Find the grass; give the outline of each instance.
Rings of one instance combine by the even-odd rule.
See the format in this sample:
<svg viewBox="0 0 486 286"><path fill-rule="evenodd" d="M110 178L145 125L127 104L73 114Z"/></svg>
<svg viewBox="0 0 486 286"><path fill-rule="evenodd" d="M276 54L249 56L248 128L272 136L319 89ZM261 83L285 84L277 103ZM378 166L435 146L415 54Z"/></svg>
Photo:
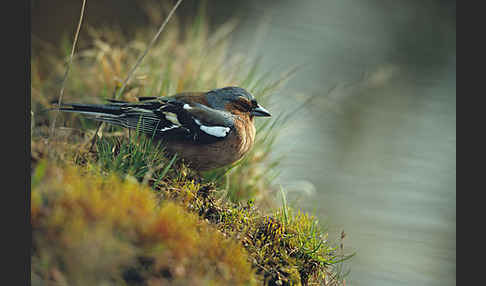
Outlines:
<svg viewBox="0 0 486 286"><path fill-rule="evenodd" d="M64 72L62 59L53 52L33 51L31 66L32 111L31 172L32 197L31 214L33 230L32 279L71 285L156 285L163 283L182 285L199 280L202 285L343 285L342 261L349 258L338 244L327 240L327 233L313 216L288 207L282 190L282 207L277 207L279 191L272 181L278 174L279 159L272 159L270 155L281 127L289 117L283 113L269 120L256 121L257 137L253 149L241 160L231 166L199 174L188 168L176 157L167 157L163 148L147 137L117 127L107 126L101 133L92 150L90 143L98 124L73 114L60 114L55 137L46 143L49 123L54 119L53 114L45 111L58 93L60 81ZM159 41L155 43L119 99L132 101L138 96L164 96L187 90L205 90L234 84L247 89L265 106L277 111L268 105L270 96L280 89L294 69L273 80L270 73L261 73L258 63L228 53L229 37L236 23L230 22L209 33L203 8L192 25L183 30L175 17L167 26ZM80 51L73 59L69 80L65 82L64 102L102 102L119 91L123 80L152 37L146 30L140 30L134 39L126 40L119 31L87 28L91 36L91 48ZM161 18L156 11L164 11L164 6L149 10L153 19ZM70 45L67 41L61 49L68 53ZM52 68L46 73L46 63Z"/></svg>
<svg viewBox="0 0 486 286"><path fill-rule="evenodd" d="M156 185L165 177L177 159L177 154L168 160L164 153L164 147L159 143L155 143L151 142L150 138L136 134L135 138L131 137L129 139L116 137L105 140L99 140L98 145L97 160L99 164L101 171L113 171L123 176L124 175L132 176L137 180L143 182L149 180Z"/></svg>

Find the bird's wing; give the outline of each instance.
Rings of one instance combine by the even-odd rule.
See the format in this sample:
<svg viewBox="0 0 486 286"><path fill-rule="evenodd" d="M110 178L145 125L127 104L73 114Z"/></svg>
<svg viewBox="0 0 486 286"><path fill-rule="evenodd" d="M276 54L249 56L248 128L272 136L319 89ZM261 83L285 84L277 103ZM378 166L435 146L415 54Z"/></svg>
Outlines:
<svg viewBox="0 0 486 286"><path fill-rule="evenodd" d="M174 114L179 121L184 124L191 127L191 131L195 141L196 140L203 142L214 142L226 138L234 128L234 118L230 113L210 108L200 103L194 102L188 102L180 100L169 101L169 102L161 108L161 112L168 112L168 114Z"/></svg>
<svg viewBox="0 0 486 286"><path fill-rule="evenodd" d="M73 112L83 114L94 120L107 122L115 125L138 130L150 136L162 138L197 141L201 143L211 143L225 138L234 127L234 122L231 114L211 108L196 102L190 102L177 97L159 97L157 98L144 99L140 102L111 101L107 104L64 104L58 109L65 112Z"/></svg>

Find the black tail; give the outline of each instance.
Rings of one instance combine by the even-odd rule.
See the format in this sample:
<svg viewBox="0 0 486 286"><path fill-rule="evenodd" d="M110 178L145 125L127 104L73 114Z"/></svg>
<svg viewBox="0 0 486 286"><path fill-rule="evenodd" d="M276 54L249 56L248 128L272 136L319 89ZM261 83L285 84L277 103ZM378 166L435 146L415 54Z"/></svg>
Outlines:
<svg viewBox="0 0 486 286"><path fill-rule="evenodd" d="M124 111L122 107L115 104L87 104L70 103L66 104L63 104L59 107L50 110L58 110L64 112L70 112L82 114L92 120L110 123L117 126L127 127L126 116L124 116Z"/></svg>
<svg viewBox="0 0 486 286"><path fill-rule="evenodd" d="M171 122L162 119L153 111L162 105L160 102L147 102L139 103L126 102L114 100L110 100L110 103L106 104L92 104L70 103L63 104L59 107L50 110L58 110L64 112L70 112L82 114L93 120L105 122L122 127L134 129L138 129L143 132L151 135L159 129L171 124Z"/></svg>
<svg viewBox="0 0 486 286"><path fill-rule="evenodd" d="M74 103L72 104L63 104L59 107L55 109L66 112L73 112L78 113L95 116L100 115L119 115L123 114L123 110L121 106L113 104L80 104Z"/></svg>

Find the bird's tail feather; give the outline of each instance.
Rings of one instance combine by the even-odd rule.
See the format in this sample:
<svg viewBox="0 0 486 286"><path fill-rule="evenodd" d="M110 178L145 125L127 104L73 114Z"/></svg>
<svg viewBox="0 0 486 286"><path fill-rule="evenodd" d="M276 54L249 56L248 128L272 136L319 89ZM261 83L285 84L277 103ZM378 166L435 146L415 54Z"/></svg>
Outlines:
<svg viewBox="0 0 486 286"><path fill-rule="evenodd" d="M64 112L80 113L78 114L86 115L89 119L108 123L127 128L136 129L140 129L140 131L152 134L159 125L160 123L160 119L154 116L150 110L138 109L128 111L125 107L141 106L139 105L134 105L130 103L118 102L119 103L103 104L87 104L71 103L63 104L59 107L52 109Z"/></svg>
<svg viewBox="0 0 486 286"><path fill-rule="evenodd" d="M125 127L126 123L119 117L124 113L120 106L113 105L107 104L89 104L71 103L67 103L57 107L50 109L53 110L58 110L63 112L67 112L78 113L86 116L93 120L98 121L106 122L112 124L120 126Z"/></svg>
<svg viewBox="0 0 486 286"><path fill-rule="evenodd" d="M123 111L120 106L105 104L82 104L74 103L72 104L62 104L59 108L55 108L61 111L68 112L72 112L96 115L94 114L105 115L122 115Z"/></svg>

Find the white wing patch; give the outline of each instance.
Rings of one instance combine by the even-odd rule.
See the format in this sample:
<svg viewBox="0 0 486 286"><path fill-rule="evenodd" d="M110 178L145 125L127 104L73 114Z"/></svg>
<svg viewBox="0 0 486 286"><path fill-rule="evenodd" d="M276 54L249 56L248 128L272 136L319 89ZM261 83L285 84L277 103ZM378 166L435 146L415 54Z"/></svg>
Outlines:
<svg viewBox="0 0 486 286"><path fill-rule="evenodd" d="M201 130L210 135L217 137L224 137L229 133L230 129L229 127L215 126L207 126L201 125L200 128Z"/></svg>
<svg viewBox="0 0 486 286"><path fill-rule="evenodd" d="M176 128L180 127L181 126L173 125L172 126L166 127L161 129L160 131L162 132L170 130Z"/></svg>
<svg viewBox="0 0 486 286"><path fill-rule="evenodd" d="M169 121L176 125L181 126L181 124L178 119L176 114L171 112L163 112L163 113L168 121Z"/></svg>
<svg viewBox="0 0 486 286"><path fill-rule="evenodd" d="M230 128L229 127L217 126L208 126L202 125L200 121L196 119L194 119L197 124L199 125L201 130L209 135L217 137L224 137L230 132Z"/></svg>

